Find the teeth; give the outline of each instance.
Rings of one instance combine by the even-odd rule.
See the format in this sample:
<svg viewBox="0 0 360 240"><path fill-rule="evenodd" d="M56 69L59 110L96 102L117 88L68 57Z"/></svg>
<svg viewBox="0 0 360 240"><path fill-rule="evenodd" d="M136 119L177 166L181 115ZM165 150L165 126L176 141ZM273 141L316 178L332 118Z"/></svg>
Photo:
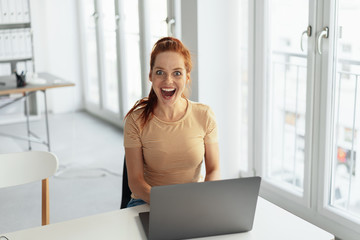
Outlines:
<svg viewBox="0 0 360 240"><path fill-rule="evenodd" d="M162 91L170 92L176 90L173 88L161 88Z"/></svg>

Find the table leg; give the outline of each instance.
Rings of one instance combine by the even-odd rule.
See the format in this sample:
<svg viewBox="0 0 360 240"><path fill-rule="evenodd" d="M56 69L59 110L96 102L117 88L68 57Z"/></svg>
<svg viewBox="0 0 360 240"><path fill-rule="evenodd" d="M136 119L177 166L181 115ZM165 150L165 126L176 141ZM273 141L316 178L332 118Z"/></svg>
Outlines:
<svg viewBox="0 0 360 240"><path fill-rule="evenodd" d="M31 135L29 119L29 112L28 97L28 93L25 92L24 94L25 98L25 110L26 118L27 130L28 140L29 152L32 149L31 144L31 139L30 141Z"/></svg>
<svg viewBox="0 0 360 240"><path fill-rule="evenodd" d="M44 95L45 111L45 117L46 125L47 141L48 150L49 152L51 151L50 142L49 126L48 115L47 103L46 90L43 90Z"/></svg>

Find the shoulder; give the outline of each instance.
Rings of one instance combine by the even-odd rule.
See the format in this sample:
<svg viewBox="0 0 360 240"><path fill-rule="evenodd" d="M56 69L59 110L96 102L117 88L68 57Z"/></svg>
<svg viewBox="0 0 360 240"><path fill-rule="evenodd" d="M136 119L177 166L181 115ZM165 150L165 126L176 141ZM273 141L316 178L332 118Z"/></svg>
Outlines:
<svg viewBox="0 0 360 240"><path fill-rule="evenodd" d="M141 115L144 109L142 108L138 108L133 111L126 117L125 122L125 127L129 125L130 124L134 124L138 126L140 126L141 119Z"/></svg>
<svg viewBox="0 0 360 240"><path fill-rule="evenodd" d="M142 107L140 108L138 108L134 110L134 111L130 113L128 117L130 117L134 119L136 119L140 117L144 110L144 108Z"/></svg>
<svg viewBox="0 0 360 240"><path fill-rule="evenodd" d="M192 107L192 111L194 114L207 115L214 115L212 109L207 105L202 103L189 101L191 103Z"/></svg>
<svg viewBox="0 0 360 240"><path fill-rule="evenodd" d="M206 125L208 125L210 121L211 122L215 122L215 115L211 108L207 105L202 103L194 102L190 102L191 104L192 109L191 110L191 114L193 117L194 118Z"/></svg>
<svg viewBox="0 0 360 240"><path fill-rule="evenodd" d="M192 106L192 110L194 111L201 112L206 112L212 109L207 105L202 103L197 102L189 101Z"/></svg>

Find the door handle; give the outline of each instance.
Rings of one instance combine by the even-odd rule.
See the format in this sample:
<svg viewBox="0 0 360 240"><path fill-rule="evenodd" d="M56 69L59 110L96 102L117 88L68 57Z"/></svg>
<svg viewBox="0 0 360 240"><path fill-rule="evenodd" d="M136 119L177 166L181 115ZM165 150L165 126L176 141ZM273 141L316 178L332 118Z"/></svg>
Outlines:
<svg viewBox="0 0 360 240"><path fill-rule="evenodd" d="M322 39L324 38L328 38L329 36L329 28L327 27L325 27L320 33L317 40L317 49L319 54L321 55L322 53Z"/></svg>
<svg viewBox="0 0 360 240"><path fill-rule="evenodd" d="M306 34L309 38L312 34L312 28L310 24L307 28L307 30L302 33L301 38L300 46L302 51L304 51L303 44L303 36Z"/></svg>

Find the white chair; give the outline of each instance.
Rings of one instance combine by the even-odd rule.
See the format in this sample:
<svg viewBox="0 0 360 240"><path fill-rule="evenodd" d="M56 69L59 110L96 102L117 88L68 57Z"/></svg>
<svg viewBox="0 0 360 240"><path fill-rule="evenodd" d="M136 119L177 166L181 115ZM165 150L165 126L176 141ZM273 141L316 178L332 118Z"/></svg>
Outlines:
<svg viewBox="0 0 360 240"><path fill-rule="evenodd" d="M20 152L16 153L0 154L0 188L9 187L28 183L42 180L42 225L46 225L49 224L49 186L48 177L53 176L58 168L58 161L57 157L53 154L49 152L37 151L31 151L27 152Z"/></svg>

